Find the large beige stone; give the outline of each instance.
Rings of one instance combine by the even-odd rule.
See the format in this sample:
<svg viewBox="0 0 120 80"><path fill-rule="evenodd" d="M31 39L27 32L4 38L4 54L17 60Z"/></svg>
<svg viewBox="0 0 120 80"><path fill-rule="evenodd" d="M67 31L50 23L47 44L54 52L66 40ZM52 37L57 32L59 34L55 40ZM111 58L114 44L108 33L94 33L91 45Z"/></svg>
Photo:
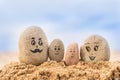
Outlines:
<svg viewBox="0 0 120 80"><path fill-rule="evenodd" d="M45 34L41 28L36 26L31 26L27 28L21 35L19 41L19 58L20 62L22 62L28 64L38 65L48 60L48 56L47 52L48 48L48 43L47 38Z"/></svg>
<svg viewBox="0 0 120 80"><path fill-rule="evenodd" d="M85 41L81 47L80 52L81 59L86 62L93 62L102 61L100 60L105 61L109 61L110 57L110 51L108 43L104 38L98 35L93 35L89 37L88 37Z"/></svg>

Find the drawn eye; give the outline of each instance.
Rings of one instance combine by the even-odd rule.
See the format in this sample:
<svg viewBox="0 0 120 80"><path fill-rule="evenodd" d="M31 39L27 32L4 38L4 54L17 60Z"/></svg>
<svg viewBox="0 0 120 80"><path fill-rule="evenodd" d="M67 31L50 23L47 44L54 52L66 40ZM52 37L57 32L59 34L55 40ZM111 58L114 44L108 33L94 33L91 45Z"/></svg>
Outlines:
<svg viewBox="0 0 120 80"><path fill-rule="evenodd" d="M70 51L71 52L72 52L71 48Z"/></svg>
<svg viewBox="0 0 120 80"><path fill-rule="evenodd" d="M42 39L40 37L39 40L38 44L40 45L43 45Z"/></svg>
<svg viewBox="0 0 120 80"><path fill-rule="evenodd" d="M97 44L95 47L94 45L94 50L97 51L98 51L98 47L99 47Z"/></svg>
<svg viewBox="0 0 120 80"><path fill-rule="evenodd" d="M54 49L56 51L57 50L56 45Z"/></svg>
<svg viewBox="0 0 120 80"><path fill-rule="evenodd" d="M86 46L86 49L89 53L91 49L89 46Z"/></svg>
<svg viewBox="0 0 120 80"><path fill-rule="evenodd" d="M72 49L70 49L70 52L72 52Z"/></svg>
<svg viewBox="0 0 120 80"><path fill-rule="evenodd" d="M60 50L60 47L58 47L58 50Z"/></svg>
<svg viewBox="0 0 120 80"><path fill-rule="evenodd" d="M75 50L72 51L75 52Z"/></svg>
<svg viewBox="0 0 120 80"><path fill-rule="evenodd" d="M35 41L34 38L31 42L32 45L35 45Z"/></svg>

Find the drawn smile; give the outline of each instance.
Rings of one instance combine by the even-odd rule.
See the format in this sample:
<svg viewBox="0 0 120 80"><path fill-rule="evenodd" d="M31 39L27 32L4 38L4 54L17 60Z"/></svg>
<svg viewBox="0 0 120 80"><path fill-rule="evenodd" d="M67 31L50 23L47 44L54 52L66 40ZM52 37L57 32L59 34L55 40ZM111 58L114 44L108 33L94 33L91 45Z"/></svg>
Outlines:
<svg viewBox="0 0 120 80"><path fill-rule="evenodd" d="M60 53L56 52L55 55L58 55Z"/></svg>
<svg viewBox="0 0 120 80"><path fill-rule="evenodd" d="M96 58L93 56L89 56L90 60L94 61L93 60Z"/></svg>
<svg viewBox="0 0 120 80"><path fill-rule="evenodd" d="M71 57L74 57L73 53L72 55L71 53Z"/></svg>
<svg viewBox="0 0 120 80"><path fill-rule="evenodd" d="M30 50L31 52L35 53L39 52L37 53L41 53L43 50L44 49L39 50L41 49L33 49L35 50Z"/></svg>

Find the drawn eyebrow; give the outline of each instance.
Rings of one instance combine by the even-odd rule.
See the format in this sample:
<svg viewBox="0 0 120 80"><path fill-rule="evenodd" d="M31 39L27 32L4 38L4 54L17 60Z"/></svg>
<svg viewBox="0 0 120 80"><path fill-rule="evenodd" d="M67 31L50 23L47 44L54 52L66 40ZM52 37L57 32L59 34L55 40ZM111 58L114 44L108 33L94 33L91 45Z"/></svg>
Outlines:
<svg viewBox="0 0 120 80"><path fill-rule="evenodd" d="M38 39L41 40L41 38Z"/></svg>
<svg viewBox="0 0 120 80"><path fill-rule="evenodd" d="M69 50L70 51L72 51L71 47Z"/></svg>
<svg viewBox="0 0 120 80"><path fill-rule="evenodd" d="M94 44L99 44L99 42L94 42Z"/></svg>
<svg viewBox="0 0 120 80"><path fill-rule="evenodd" d="M89 43L85 43L85 45L91 44Z"/></svg>
<svg viewBox="0 0 120 80"><path fill-rule="evenodd" d="M32 39L35 39L33 36Z"/></svg>

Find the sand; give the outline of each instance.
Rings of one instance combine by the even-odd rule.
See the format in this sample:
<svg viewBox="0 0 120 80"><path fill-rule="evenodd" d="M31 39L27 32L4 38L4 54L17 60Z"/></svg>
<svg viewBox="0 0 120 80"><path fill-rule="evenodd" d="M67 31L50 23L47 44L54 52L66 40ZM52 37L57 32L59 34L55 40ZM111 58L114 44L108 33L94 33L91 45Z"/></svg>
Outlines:
<svg viewBox="0 0 120 80"><path fill-rule="evenodd" d="M30 65L32 64L27 65L24 63L20 63L18 60L17 54L16 53L8 54L1 54L0 57L0 67L1 65L0 72L0 80L120 80L120 54L117 54L117 52L114 52L114 54L111 54L111 57L110 62L104 62L102 61L95 64L86 63L81 61L76 65L68 66L65 65L63 61L62 62L50 61L44 63L38 66Z"/></svg>
<svg viewBox="0 0 120 80"><path fill-rule="evenodd" d="M23 63L15 62L5 65L2 69L1 71L0 69L0 80L120 80L120 63L119 61L115 62L104 62L102 61L95 64L92 64L88 63L90 64L80 61L77 65L67 66L65 65L63 61L61 62L51 61L47 61L49 62L46 62L38 66L30 65L32 64L27 65Z"/></svg>
<svg viewBox="0 0 120 80"><path fill-rule="evenodd" d="M18 62L19 60L18 61L18 56L17 52L0 52L0 69L5 65L11 62Z"/></svg>

